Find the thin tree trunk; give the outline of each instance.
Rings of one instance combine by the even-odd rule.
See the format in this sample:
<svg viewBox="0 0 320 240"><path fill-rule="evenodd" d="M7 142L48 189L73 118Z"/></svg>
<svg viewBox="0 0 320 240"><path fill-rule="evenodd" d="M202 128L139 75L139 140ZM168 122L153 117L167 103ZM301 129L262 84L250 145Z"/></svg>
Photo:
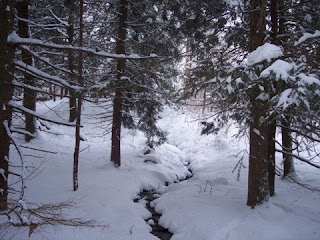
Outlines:
<svg viewBox="0 0 320 240"><path fill-rule="evenodd" d="M126 59L117 59L117 79L118 83L116 87L114 100L113 103L113 114L112 127L111 160L117 168L121 165L121 151L120 147L121 125L122 118L121 116L123 96L123 91L121 85L121 78L125 75ZM127 17L127 10L128 0L120 0L119 13L119 22L118 37L116 49L116 53L121 54L125 54L126 25Z"/></svg>
<svg viewBox="0 0 320 240"><path fill-rule="evenodd" d="M257 100L256 97L259 92L258 86L254 91L251 101L251 113L252 121L250 125L250 144L249 163L248 186L248 192L247 205L254 207L257 205L262 203L267 200L269 196L268 175L268 159L267 136L267 127L266 123L260 123L260 118L265 116L267 104L265 101ZM266 0L251 0L250 3L250 52L255 50L258 47L262 45L265 37L266 24L265 20L266 14Z"/></svg>
<svg viewBox="0 0 320 240"><path fill-rule="evenodd" d="M9 0L5 1L0 1L0 77L0 139L0 167L1 171L0 178L0 210L6 210L8 207L8 185L7 178L8 180L9 156L10 139L3 124L6 124L10 127L11 124L12 112L11 108L7 105L12 98L13 93L13 89L12 82L13 78L14 66L13 61L15 53L15 49L14 45L9 45L7 42L8 35L12 32L13 28L14 20L14 0Z"/></svg>
<svg viewBox="0 0 320 240"><path fill-rule="evenodd" d="M63 99L64 93L64 89L65 88L61 87L60 92L61 96L60 94L60 99Z"/></svg>
<svg viewBox="0 0 320 240"><path fill-rule="evenodd" d="M191 65L192 57L191 40L189 39L187 39L185 43L186 51L187 54L185 67L184 74L183 84L184 90L184 97L186 101L188 97L187 95L190 94L191 88L192 90L191 81Z"/></svg>
<svg viewBox="0 0 320 240"><path fill-rule="evenodd" d="M207 90L205 86L204 88L203 92L204 90L203 95L203 101L202 112L204 115L206 108L206 104L207 98L206 100Z"/></svg>
<svg viewBox="0 0 320 240"><path fill-rule="evenodd" d="M72 0L68 0L70 1L66 1L66 3L69 9L69 21L68 23L69 25L67 29L68 39L68 44L73 44L74 38L74 4ZM70 89L69 90L69 95L70 93L69 100L69 122L72 122L76 120L77 111L76 104L76 94L74 90ZM72 51L68 51L68 67L70 72L69 77L71 81L72 82L73 82L74 74L74 68L75 70L74 63L74 56Z"/></svg>
<svg viewBox="0 0 320 240"><path fill-rule="evenodd" d="M53 89L53 100L55 103L56 99L56 95L57 97L56 91L56 87L54 84Z"/></svg>
<svg viewBox="0 0 320 240"><path fill-rule="evenodd" d="M73 188L75 192L78 188L78 166L79 162L80 144L80 137L81 139L80 132L81 118L82 98L82 93L78 93L78 108L76 120L76 132L75 136L76 140L75 147L74 155L73 176ZM83 20L83 0L80 0L80 26L79 43L79 47L83 46L83 27L84 29ZM83 55L81 51L80 50L79 55L78 72L79 76L78 80L80 86L83 86Z"/></svg>
<svg viewBox="0 0 320 240"><path fill-rule="evenodd" d="M270 196L274 196L275 192L275 143L276 125L276 121L274 120L268 124L268 176L269 188Z"/></svg>
<svg viewBox="0 0 320 240"><path fill-rule="evenodd" d="M36 109L36 93L33 89L24 88L23 106L33 111L37 110ZM19 18L28 19L29 17L28 5L29 5L28 0L25 0L16 2L16 7ZM34 133L36 130L35 119L32 115L25 113L25 129L31 133ZM18 21L19 36L25 38L30 38L29 29L29 25L27 21ZM33 59L31 54L27 50L22 49L22 61L27 64L31 66L33 65ZM33 77L30 74L26 73L24 75L24 84L33 86L35 85L34 81L35 81ZM33 138L29 135L25 135L25 140L29 141Z"/></svg>
<svg viewBox="0 0 320 240"><path fill-rule="evenodd" d="M277 40L279 28L278 20L279 22L278 15L278 3L277 5L278 0L271 0L270 7L271 25L271 40L273 44L277 44L278 42Z"/></svg>
<svg viewBox="0 0 320 240"><path fill-rule="evenodd" d="M289 154L292 154L292 140L290 128L290 117L288 116L284 117L286 118L282 118L281 122L283 127L282 128L282 145L283 151L284 151L289 153L283 153L283 178L284 178L288 175L294 172L294 164L292 155Z"/></svg>

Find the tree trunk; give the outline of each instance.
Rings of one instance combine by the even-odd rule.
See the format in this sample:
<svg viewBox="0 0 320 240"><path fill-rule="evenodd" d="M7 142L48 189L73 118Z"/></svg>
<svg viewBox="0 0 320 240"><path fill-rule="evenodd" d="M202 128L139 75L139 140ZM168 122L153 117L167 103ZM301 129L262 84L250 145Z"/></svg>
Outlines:
<svg viewBox="0 0 320 240"><path fill-rule="evenodd" d="M80 145L80 137L81 139L80 133L81 117L82 99L82 95L83 94L79 93L78 98L78 108L76 120L76 132L75 136L76 140L75 147L74 155L73 176L73 188L75 192L78 188L78 165L79 161ZM79 43L79 47L83 47L83 27L84 29L83 20L83 0L80 0L80 26ZM83 55L81 51L80 50L79 55L78 72L79 76L78 81L80 86L83 86Z"/></svg>
<svg viewBox="0 0 320 240"><path fill-rule="evenodd" d="M63 99L64 93L64 89L65 88L61 87L60 92L60 99Z"/></svg>
<svg viewBox="0 0 320 240"><path fill-rule="evenodd" d="M268 124L268 179L270 196L274 196L275 190L275 143L276 125L276 121L274 120Z"/></svg>
<svg viewBox="0 0 320 240"><path fill-rule="evenodd" d="M53 100L55 103L56 99L56 94L57 96L56 91L56 87L54 84L53 89Z"/></svg>
<svg viewBox="0 0 320 240"><path fill-rule="evenodd" d="M121 120L122 122L121 116L123 96L123 91L121 85L121 78L125 75L126 59L117 59L117 81L114 99L113 104L113 114L111 148L111 160L117 168L121 165L120 137L121 135ZM119 24L117 44L116 49L116 53L121 54L125 54L126 25L127 17L127 10L128 0L120 0L119 11Z"/></svg>
<svg viewBox="0 0 320 240"><path fill-rule="evenodd" d="M278 21L278 6L277 4L278 0L271 0L270 7L271 25L271 39L272 43L278 45L278 41L277 40L279 28Z"/></svg>
<svg viewBox="0 0 320 240"><path fill-rule="evenodd" d="M191 40L189 39L187 39L185 43L186 51L187 54L185 67L184 74L183 84L184 90L184 96L185 100L189 97L191 89L192 89L191 82L191 65L192 57Z"/></svg>
<svg viewBox="0 0 320 240"><path fill-rule="evenodd" d="M37 110L36 109L36 92L33 90L28 88L24 88L23 106L33 111ZM16 2L16 6L17 12L19 17L25 19L29 19L28 0L24 0ZM25 129L31 133L34 133L36 130L35 119L32 115L25 113ZM25 38L30 38L29 30L29 26L28 22L24 21L18 21L19 36ZM33 65L33 59L31 54L27 50L22 49L22 61L27 64L31 66ZM26 73L24 75L24 84L33 86L35 85L34 78L30 74ZM25 140L29 141L33 138L29 135L25 135Z"/></svg>
<svg viewBox="0 0 320 240"><path fill-rule="evenodd" d="M283 173L283 178L284 178L288 175L294 172L294 164L292 155L289 155L292 154L292 140L290 128L290 118L291 117L287 116L281 120L282 126L282 145L283 151L288 152L290 154L285 153L283 153L283 168L284 166Z"/></svg>
<svg viewBox="0 0 320 240"><path fill-rule="evenodd" d="M254 207L268 200L269 195L268 174L268 159L267 134L267 129L266 124L261 124L259 121L261 117L261 112L265 111L265 103L261 102L253 102L251 110L251 115L253 119L250 128L250 142L249 165L248 188L248 194L247 205Z"/></svg>
<svg viewBox="0 0 320 240"><path fill-rule="evenodd" d="M291 119L289 115L288 111L284 114L288 114L283 118L281 119L281 123L283 127L281 128L282 138L282 145L283 151L287 152L292 153L292 140L290 128L290 123ZM285 153L283 153L283 178L284 178L289 174L293 172L294 172L294 167L293 158L292 156ZM285 20L286 22L285 13L285 9L284 0L279 0L279 32L280 34L284 34L286 33L286 29ZM283 47L286 51L284 43ZM281 41L286 41L286 38Z"/></svg>
<svg viewBox="0 0 320 240"><path fill-rule="evenodd" d="M8 35L12 32L13 28L14 20L14 0L9 0L5 1L0 1L0 77L0 138L0 167L1 171L0 178L0 210L6 210L8 206L8 185L7 178L8 180L9 157L10 138L9 137L4 126L7 122L9 128L11 124L12 110L7 104L12 99L13 91L12 81L13 79L14 66L13 61L15 53L15 48L13 45L9 45L7 42Z"/></svg>
<svg viewBox="0 0 320 240"><path fill-rule="evenodd" d="M73 1L67 1L66 3L69 9L69 25L67 29L68 39L68 44L72 45L74 40L74 5ZM76 94L74 90L70 89L69 90L69 118L69 122L72 122L76 120L77 113L76 102ZM68 66L69 70L71 73L69 74L70 82L73 83L74 81L74 68L75 70L74 63L74 56L72 51L68 51Z"/></svg>
<svg viewBox="0 0 320 240"><path fill-rule="evenodd" d="M274 142L276 131L276 116L272 116L272 118L268 125L268 179L270 196L274 196L275 190L275 140ZM279 45L278 36L278 3L277 5L278 0L271 0L270 4L271 26L271 40L273 44ZM273 81L272 85L276 86L278 82L274 81Z"/></svg>
<svg viewBox="0 0 320 240"><path fill-rule="evenodd" d="M268 199L269 195L268 176L268 159L267 136L267 123L261 123L260 120L265 116L267 105L266 101L257 100L256 98L259 93L259 88L257 87L251 91L253 91L251 99L251 115L252 121L250 125L250 144L249 163L248 186L248 192L247 205L254 207L259 204L261 204ZM254 51L258 47L262 45L265 37L266 23L265 19L266 15L266 0L250 0L250 7L250 52Z"/></svg>

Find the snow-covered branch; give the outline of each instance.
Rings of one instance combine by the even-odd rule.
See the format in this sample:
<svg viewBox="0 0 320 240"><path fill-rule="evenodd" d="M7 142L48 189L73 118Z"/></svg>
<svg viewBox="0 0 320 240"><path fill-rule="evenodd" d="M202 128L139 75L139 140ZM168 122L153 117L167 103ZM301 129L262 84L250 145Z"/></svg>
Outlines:
<svg viewBox="0 0 320 240"><path fill-rule="evenodd" d="M29 109L24 107L17 104L13 101L11 101L7 104L10 106L25 113L29 114L35 117L43 120L49 122L61 125L75 127L76 125L75 123L71 123L67 121L59 121L48 118L44 116L39 115L38 113Z"/></svg>
<svg viewBox="0 0 320 240"><path fill-rule="evenodd" d="M19 21L25 22L29 24L30 25L41 28L49 28L64 27L64 25L60 24L40 24L35 22L28 19L22 18L18 16L15 16L15 18Z"/></svg>
<svg viewBox="0 0 320 240"><path fill-rule="evenodd" d="M46 64L55 69L69 74L74 74L75 76L75 73L70 72L68 69L64 68L57 67L57 65L52 63L47 59L49 58L42 57L35 52L31 50L30 49L30 48L23 46L21 46L22 49L29 52L33 57Z"/></svg>
<svg viewBox="0 0 320 240"><path fill-rule="evenodd" d="M309 39L315 38L319 38L320 36L320 30L316 30L315 33L311 34L312 33L304 33L304 35L303 36L299 38L300 39L293 44L296 46L304 42Z"/></svg>
<svg viewBox="0 0 320 240"><path fill-rule="evenodd" d="M17 35L17 33L13 32L8 37L8 43L14 44L29 45L33 45L45 47L47 48L63 50L68 51L80 51L87 54L103 57L109 58L120 59L132 59L139 60L148 59L159 58L159 56L155 54L150 54L150 56L140 56L137 54L129 54L131 55L121 54L111 53L103 51L97 51L94 49L89 48L85 47L80 47L69 45L58 44L52 43L47 43L43 41L38 39L28 38L22 38Z"/></svg>
<svg viewBox="0 0 320 240"><path fill-rule="evenodd" d="M15 65L18 66L23 72L23 70L30 74L45 80L46 79L50 80L57 83L69 88L76 90L83 90L83 88L75 86L70 85L67 81L56 76L53 76L36 68L25 63L21 61L14 61Z"/></svg>

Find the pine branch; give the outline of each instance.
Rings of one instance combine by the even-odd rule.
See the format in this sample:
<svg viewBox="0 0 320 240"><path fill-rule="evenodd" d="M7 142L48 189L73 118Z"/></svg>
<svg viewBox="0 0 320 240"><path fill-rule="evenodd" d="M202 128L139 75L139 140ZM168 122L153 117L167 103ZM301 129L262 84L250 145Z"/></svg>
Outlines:
<svg viewBox="0 0 320 240"><path fill-rule="evenodd" d="M97 51L94 49L89 48L85 47L80 47L69 45L58 44L52 43L47 43L43 41L38 39L28 38L23 38L19 37L16 33L12 33L8 38L8 43L20 45L30 45L46 47L46 48L53 49L69 51L76 51L81 52L92 55L109 58L116 59L130 59L139 60L150 59L159 58L161 57L156 55L144 56L139 56L135 54L128 55L124 54L119 54L111 53L103 51ZM164 58L166 57L162 57L160 58Z"/></svg>

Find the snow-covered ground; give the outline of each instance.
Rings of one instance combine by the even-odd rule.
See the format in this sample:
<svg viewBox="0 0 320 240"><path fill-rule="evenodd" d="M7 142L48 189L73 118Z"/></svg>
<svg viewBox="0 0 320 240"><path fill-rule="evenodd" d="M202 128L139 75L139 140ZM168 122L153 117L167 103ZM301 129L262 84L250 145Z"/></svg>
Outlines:
<svg viewBox="0 0 320 240"><path fill-rule="evenodd" d="M74 141L74 129L50 124L50 131L57 134L39 132L38 137L27 144L18 140L25 145L52 151L57 154L34 152L23 148L25 155L37 155L43 158L25 156L29 165L40 166L39 174L26 182L27 187L25 198L29 201L39 203L54 203L74 198L79 203L76 209L64 210L66 215L88 219L94 219L108 227L104 229L92 229L67 227L38 229L38 233L33 233L29 239L106 239L110 240L131 239L147 240L157 238L150 233L151 227L145 222L151 215L146 209L142 201L137 203L133 201L141 190L157 189L162 195L152 203L157 211L163 214L159 223L174 233L173 240L271 239L305 240L320 239L320 192L312 192L293 183L283 181L278 176L276 180L276 195L267 203L252 210L246 205L247 185L247 168L242 168L239 181L237 181L237 171L232 172L242 154L235 156L246 147L246 139L235 140L231 137L232 129L228 132L222 131L218 135L200 136L200 126L194 115L185 110L174 110L167 107L161 115L159 125L168 132L168 142L159 147L148 156L143 154L146 148L144 135L137 131L124 129L122 135L122 165L118 170L110 164L110 135L103 135L106 123L96 115L104 110L91 103L84 103L84 109L82 133L87 140L81 142L81 150L79 169L79 191L72 192L72 172ZM68 118L68 104L66 100L55 102L51 101L37 105L39 113L55 118ZM315 187L320 187L320 172L302 163L296 163L297 176L300 181ZM28 239L28 229L20 229L13 239ZM188 163L194 177L181 181L191 174L186 167ZM11 157L18 157L12 148ZM243 163L247 167L247 155ZM147 157L156 163L145 161ZM48 107L56 111L49 111Z"/></svg>

